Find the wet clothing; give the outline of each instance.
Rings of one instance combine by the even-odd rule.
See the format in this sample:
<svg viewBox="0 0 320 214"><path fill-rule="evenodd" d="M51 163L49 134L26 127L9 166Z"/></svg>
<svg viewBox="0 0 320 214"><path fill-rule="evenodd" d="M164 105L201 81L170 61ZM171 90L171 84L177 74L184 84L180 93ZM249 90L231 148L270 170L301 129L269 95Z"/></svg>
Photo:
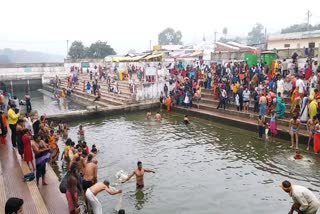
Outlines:
<svg viewBox="0 0 320 214"><path fill-rule="evenodd" d="M271 116L270 125L270 130L271 134L276 135L278 134L277 127L276 119L275 115L273 116Z"/></svg>
<svg viewBox="0 0 320 214"><path fill-rule="evenodd" d="M258 128L259 138L262 138L263 136L264 131L265 133L265 127L263 126L259 126Z"/></svg>
<svg viewBox="0 0 320 214"><path fill-rule="evenodd" d="M68 203L68 207L70 212L74 211L76 208L72 198L72 193L69 191L67 191L66 194L67 201ZM77 202L78 200L78 193L76 190L74 193L74 197Z"/></svg>
<svg viewBox="0 0 320 214"><path fill-rule="evenodd" d="M46 171L46 163L50 157L50 153L49 151L45 151L43 152L35 155L36 165L36 178L38 179L44 175L45 175Z"/></svg>
<svg viewBox="0 0 320 214"><path fill-rule="evenodd" d="M30 139L28 134L24 134L22 137L23 147L23 156L25 161L33 161L33 157L31 145Z"/></svg>
<svg viewBox="0 0 320 214"><path fill-rule="evenodd" d="M89 187L89 189L87 189L85 194L87 199L91 206L94 214L103 214L102 210L102 206L98 199L92 192Z"/></svg>
<svg viewBox="0 0 320 214"><path fill-rule="evenodd" d="M83 180L82 183L82 188L85 190L89 188L93 185L93 181L91 181Z"/></svg>
<svg viewBox="0 0 320 214"><path fill-rule="evenodd" d="M266 115L266 103L261 103L259 109L259 115L263 116Z"/></svg>
<svg viewBox="0 0 320 214"><path fill-rule="evenodd" d="M285 110L285 103L283 102L283 98L279 96L277 96L276 101L276 113L279 118L283 118Z"/></svg>
<svg viewBox="0 0 320 214"><path fill-rule="evenodd" d="M144 184L140 184L136 183L136 188L138 189L142 189L144 186Z"/></svg>

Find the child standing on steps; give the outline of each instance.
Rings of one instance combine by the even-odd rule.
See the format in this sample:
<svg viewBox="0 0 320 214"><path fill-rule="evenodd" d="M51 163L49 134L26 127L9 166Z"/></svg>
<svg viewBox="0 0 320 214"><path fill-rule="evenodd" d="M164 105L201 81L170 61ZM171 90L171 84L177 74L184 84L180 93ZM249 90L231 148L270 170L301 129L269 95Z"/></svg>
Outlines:
<svg viewBox="0 0 320 214"><path fill-rule="evenodd" d="M258 120L258 130L259 138L262 139L263 135L263 134L265 131L265 120L264 116L259 115Z"/></svg>
<svg viewBox="0 0 320 214"><path fill-rule="evenodd" d="M272 111L271 116L270 122L270 126L271 142L275 141L274 140L274 138L278 133L277 129L276 116L275 111Z"/></svg>
<svg viewBox="0 0 320 214"><path fill-rule="evenodd" d="M235 103L237 107L237 111L240 111L240 107L239 94L237 94L239 93L235 94Z"/></svg>

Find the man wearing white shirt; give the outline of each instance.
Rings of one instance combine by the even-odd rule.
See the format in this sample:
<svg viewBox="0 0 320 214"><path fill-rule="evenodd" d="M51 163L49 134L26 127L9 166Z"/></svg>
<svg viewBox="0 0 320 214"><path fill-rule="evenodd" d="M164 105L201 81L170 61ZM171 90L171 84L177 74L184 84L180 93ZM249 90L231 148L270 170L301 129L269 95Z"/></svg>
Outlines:
<svg viewBox="0 0 320 214"><path fill-rule="evenodd" d="M311 83L311 87L314 88L316 88L316 86L318 82L318 78L316 74L314 73L312 73Z"/></svg>
<svg viewBox="0 0 320 214"><path fill-rule="evenodd" d="M243 97L244 107L244 111L248 113L249 108L250 96L251 94L247 87L246 87L244 91L243 92Z"/></svg>
<svg viewBox="0 0 320 214"><path fill-rule="evenodd" d="M303 80L302 80L300 76L298 76L298 80L296 82L296 87L298 87L298 92L300 97L303 98L305 89L305 85Z"/></svg>
<svg viewBox="0 0 320 214"><path fill-rule="evenodd" d="M288 193L292 198L294 203L291 208L288 214L293 214L294 211L298 212L298 214L316 214L320 206L320 202L318 198L308 189L305 187L297 185L293 185L288 181L283 181L281 187L284 191Z"/></svg>

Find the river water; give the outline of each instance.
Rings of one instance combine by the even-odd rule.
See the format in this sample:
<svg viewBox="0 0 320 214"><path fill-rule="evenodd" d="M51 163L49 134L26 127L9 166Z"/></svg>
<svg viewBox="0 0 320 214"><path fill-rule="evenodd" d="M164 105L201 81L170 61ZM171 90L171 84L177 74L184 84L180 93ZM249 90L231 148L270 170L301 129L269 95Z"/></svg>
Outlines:
<svg viewBox="0 0 320 214"><path fill-rule="evenodd" d="M88 145L96 144L99 151L97 156L98 162L98 180L109 179L112 183L116 181L115 174L120 170L127 172L132 172L138 160L143 162L144 167L156 170L156 174L145 174L145 189L137 191L135 187L135 179L116 187L123 189L122 202L121 206L128 213L162 214L166 213L201 214L221 213L226 214L236 213L247 214L280 214L287 213L291 205L291 200L288 195L279 188L279 184L286 178L296 184L303 185L313 190L318 197L320 197L320 158L310 154L303 154L307 160L294 161L291 158L294 151L288 148L289 143L267 143L257 139L255 133L246 131L196 118L190 118L191 122L189 126L182 124L183 115L174 113L164 113L162 122L146 121L144 111L122 115L91 120L83 120L82 124L85 128ZM120 196L111 196L101 192L98 196L103 205L104 213L115 213L114 209L118 206ZM80 123L71 124L70 135L75 141L77 128Z"/></svg>
<svg viewBox="0 0 320 214"><path fill-rule="evenodd" d="M34 90L30 92L31 99L32 109L37 110L38 114L41 115L45 114L48 115L63 113L64 113L77 110L82 110L86 108L84 107L79 105L67 99L66 100L62 99L61 98L59 102L58 103L56 99L53 99L53 95L51 92L40 89L41 90ZM14 95L18 97L19 100L24 99L25 93L21 92L16 92ZM26 106L21 106L22 109L26 109Z"/></svg>

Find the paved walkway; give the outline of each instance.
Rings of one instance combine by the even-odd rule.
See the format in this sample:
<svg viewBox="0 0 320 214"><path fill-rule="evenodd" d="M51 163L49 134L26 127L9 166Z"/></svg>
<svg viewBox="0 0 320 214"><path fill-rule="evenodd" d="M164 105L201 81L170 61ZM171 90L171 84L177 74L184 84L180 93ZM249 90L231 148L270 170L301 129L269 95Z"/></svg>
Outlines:
<svg viewBox="0 0 320 214"><path fill-rule="evenodd" d="M5 204L7 199L11 197L18 197L24 200L23 210L25 214L65 214L69 213L65 197L65 195L59 192L59 181L51 166L47 165L47 170L46 175L48 185L44 186L40 185L38 189L35 180L30 182L23 182L23 175L29 173L30 171L26 163L21 160L16 150L12 148L11 143L8 143L4 145L0 144L0 213L4 213ZM7 137L10 138L10 132Z"/></svg>

